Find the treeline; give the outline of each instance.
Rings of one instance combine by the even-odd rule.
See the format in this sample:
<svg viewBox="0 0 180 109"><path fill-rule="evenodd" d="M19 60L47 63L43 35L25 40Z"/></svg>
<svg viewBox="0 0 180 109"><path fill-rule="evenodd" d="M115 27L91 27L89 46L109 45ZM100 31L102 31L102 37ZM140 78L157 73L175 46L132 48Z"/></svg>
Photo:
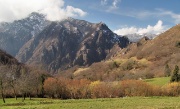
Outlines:
<svg viewBox="0 0 180 109"><path fill-rule="evenodd" d="M5 98L10 97L12 98L13 96L16 100L19 97L23 98L22 99L23 102L27 96L31 98L32 97L44 97L44 92L43 85L46 78L50 76L47 73L47 72L33 68L30 68L23 65L1 65L0 68L0 99L1 97L3 101L5 104Z"/></svg>
<svg viewBox="0 0 180 109"><path fill-rule="evenodd" d="M27 96L31 99L31 97L38 97L42 98L45 97L49 98L70 99L75 99L98 98L113 98L131 96L178 96L180 95L180 91L179 72L179 68L180 67L176 66L171 77L171 83L168 84L162 87L148 84L142 80L126 80L110 82L111 81L91 81L88 79L71 79L65 78L58 76L54 77L47 74L47 72L33 68L28 68L20 66L1 66L0 69L0 91L1 97L3 100L3 102L5 102L5 98L9 97L13 97L17 99L18 97L22 98L23 102Z"/></svg>
<svg viewBox="0 0 180 109"><path fill-rule="evenodd" d="M74 80L62 78L55 78L49 77L51 78L46 79L44 84L45 96L47 97L65 99L73 99L92 98L114 98L118 97L135 96L179 96L180 94L180 83L174 82L175 83L170 83L167 85L162 87L156 86L154 86L142 81L143 80L128 80L113 82L106 82L96 81L92 82L88 80L83 79L81 80Z"/></svg>
<svg viewBox="0 0 180 109"><path fill-rule="evenodd" d="M113 98L130 96L179 96L180 94L180 83L176 82L173 82L166 85L162 87L148 84L142 80L126 80L113 82L93 81L93 82L89 80L85 79L78 80L74 79L70 79L59 77L51 77L39 71L35 71L37 72L33 72L29 75L23 75L17 80L7 80L2 82L1 95L5 98L9 97L13 97L17 99L19 97L24 101L26 97L32 98L30 97L41 97L65 99L77 99L98 98Z"/></svg>

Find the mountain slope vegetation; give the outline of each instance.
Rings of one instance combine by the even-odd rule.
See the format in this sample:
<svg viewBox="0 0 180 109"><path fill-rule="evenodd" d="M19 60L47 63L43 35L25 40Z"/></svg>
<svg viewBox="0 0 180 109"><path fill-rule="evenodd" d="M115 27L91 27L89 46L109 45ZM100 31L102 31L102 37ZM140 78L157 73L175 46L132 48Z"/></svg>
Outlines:
<svg viewBox="0 0 180 109"><path fill-rule="evenodd" d="M150 40L146 37L142 38L139 42L130 44L129 46L123 49L116 53L116 55L110 59L106 61L95 63L89 67L87 68L81 68L81 70L78 69L80 68L75 68L68 71L66 73L62 72L59 74L67 77L82 78L88 78L92 80L109 80L114 81L114 80L135 79L140 79L147 78L160 77L165 76L165 66L168 65L171 71L173 70L175 65L180 65L180 30L180 25L176 25L176 26L161 34L157 37L154 39Z"/></svg>

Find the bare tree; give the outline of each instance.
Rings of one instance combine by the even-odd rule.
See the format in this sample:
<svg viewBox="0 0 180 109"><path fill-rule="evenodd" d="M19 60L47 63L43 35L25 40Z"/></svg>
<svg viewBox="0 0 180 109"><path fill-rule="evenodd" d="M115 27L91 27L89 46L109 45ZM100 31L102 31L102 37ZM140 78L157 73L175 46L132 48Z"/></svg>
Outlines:
<svg viewBox="0 0 180 109"><path fill-rule="evenodd" d="M5 104L5 89L7 85L7 79L6 79L8 75L7 74L6 72L8 72L7 68L8 70L7 66L3 65L1 66L0 67L0 90L2 99Z"/></svg>
<svg viewBox="0 0 180 109"><path fill-rule="evenodd" d="M15 99L17 100L17 92L18 86L17 81L20 74L18 73L20 73L20 69L23 69L21 67L23 66L15 65L11 65L10 70L9 68L10 72L8 75L7 79L9 87L12 88Z"/></svg>
<svg viewBox="0 0 180 109"><path fill-rule="evenodd" d="M20 78L18 79L18 83L20 88L19 88L23 98L23 102L24 101L26 96L30 96L29 97L31 100L31 96L37 96L44 97L44 90L43 86L45 79L47 75L46 72L40 70L34 69L31 67L27 68L27 69L22 71L21 74Z"/></svg>

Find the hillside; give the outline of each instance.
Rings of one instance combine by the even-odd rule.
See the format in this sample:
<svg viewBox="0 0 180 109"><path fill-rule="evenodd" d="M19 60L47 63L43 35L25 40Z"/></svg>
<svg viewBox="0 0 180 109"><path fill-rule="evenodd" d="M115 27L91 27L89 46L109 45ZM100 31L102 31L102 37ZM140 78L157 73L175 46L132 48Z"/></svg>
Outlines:
<svg viewBox="0 0 180 109"><path fill-rule="evenodd" d="M150 62L152 63L152 71L154 68L156 74L159 73L163 73L163 67L167 64L171 66L171 68L174 68L175 65L180 65L180 30L180 25L176 25L176 26L163 33L154 39L152 40L142 40L139 42L131 45L125 49L121 51L118 58L128 58L135 57L138 59L146 59Z"/></svg>
<svg viewBox="0 0 180 109"><path fill-rule="evenodd" d="M125 48L120 51L109 60L107 61L96 63L91 66L87 68L75 68L70 70L65 73L61 71L60 75L67 76L65 77L82 78L87 78L93 80L108 80L115 81L113 80L134 79L141 79L146 78L159 77L164 76L165 70L165 66L168 65L170 66L170 70L173 70L175 65L180 65L180 25L176 25L176 26L161 34L159 36L152 40L150 40L146 37L142 38L139 42L130 44L127 48ZM68 75L67 72L68 72L70 73Z"/></svg>
<svg viewBox="0 0 180 109"><path fill-rule="evenodd" d="M20 63L16 60L18 59L16 59L10 55L5 52L1 50L0 51L0 65L20 65Z"/></svg>
<svg viewBox="0 0 180 109"><path fill-rule="evenodd" d="M141 58L147 58L147 59L152 61L161 60L163 58L171 57L176 54L177 56L180 52L180 49L179 51L180 45L179 47L180 38L179 33L180 35L180 25L178 25L174 27L163 33L154 39L153 40L149 40L146 42L141 40L140 42L132 44L132 45L125 49L121 52L121 57L130 57L135 56L140 59ZM167 60L169 64L169 62L172 60ZM174 57L178 58L175 56L174 56ZM124 54L125 52L125 56Z"/></svg>
<svg viewBox="0 0 180 109"><path fill-rule="evenodd" d="M19 61L13 57L5 52L1 50L0 51L0 80L2 81L12 78L10 79L14 78L14 79L19 77L21 74L22 73L21 70L25 68L25 65L21 63L17 62Z"/></svg>

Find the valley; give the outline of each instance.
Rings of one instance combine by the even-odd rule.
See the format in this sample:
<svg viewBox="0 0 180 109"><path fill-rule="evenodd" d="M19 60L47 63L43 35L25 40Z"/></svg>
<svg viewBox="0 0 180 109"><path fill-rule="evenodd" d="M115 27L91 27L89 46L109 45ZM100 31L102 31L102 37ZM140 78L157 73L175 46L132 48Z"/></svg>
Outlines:
<svg viewBox="0 0 180 109"><path fill-rule="evenodd" d="M19 0L3 2L0 0L0 5L4 4L0 10L0 102L0 108L5 109L43 109L89 109L130 109L134 108L141 109L145 108L150 109L180 108L179 100L180 92L180 74L179 70L180 64L180 17L178 9L167 4L173 3L174 6L180 2L175 2L166 1L166 5L159 2L149 1L136 3L129 0L102 0L98 1L92 0L92 2L86 1L67 0L31 0L30 2L23 0Z"/></svg>

